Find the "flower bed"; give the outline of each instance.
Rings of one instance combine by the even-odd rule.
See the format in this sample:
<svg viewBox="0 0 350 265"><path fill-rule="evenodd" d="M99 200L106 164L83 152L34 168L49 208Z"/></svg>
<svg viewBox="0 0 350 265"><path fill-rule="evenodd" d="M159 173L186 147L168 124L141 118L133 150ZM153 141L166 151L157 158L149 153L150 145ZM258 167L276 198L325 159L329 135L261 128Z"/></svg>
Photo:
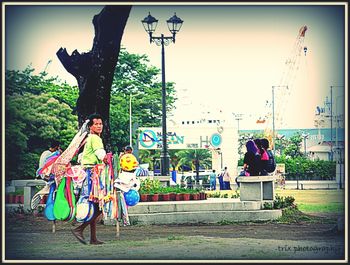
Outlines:
<svg viewBox="0 0 350 265"><path fill-rule="evenodd" d="M144 179L146 180L141 180L140 191L139 189L140 197L140 202L161 201L172 201L195 200L204 200L207 198L206 194L204 190L192 189L188 189L180 187L180 185L165 187L161 185L159 180L152 180L149 178ZM153 196L157 194L159 196Z"/></svg>

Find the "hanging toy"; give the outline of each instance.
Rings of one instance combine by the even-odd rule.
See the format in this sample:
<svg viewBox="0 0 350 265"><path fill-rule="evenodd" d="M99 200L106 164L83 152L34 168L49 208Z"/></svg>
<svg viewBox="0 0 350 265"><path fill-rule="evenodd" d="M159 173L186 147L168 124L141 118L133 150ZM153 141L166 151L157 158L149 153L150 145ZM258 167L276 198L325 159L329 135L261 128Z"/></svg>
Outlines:
<svg viewBox="0 0 350 265"><path fill-rule="evenodd" d="M139 190L140 186L140 180L136 177L135 173L127 172L124 171L120 173L117 179L115 179L114 183L114 187L118 188L119 189L124 192L128 192L130 189Z"/></svg>
<svg viewBox="0 0 350 265"><path fill-rule="evenodd" d="M134 206L139 202L140 198L139 194L136 190L130 189L129 191L124 193L124 196L126 205L130 206Z"/></svg>
<svg viewBox="0 0 350 265"><path fill-rule="evenodd" d="M138 164L138 162L136 158L133 154L128 153L121 156L120 160L120 164L121 168L123 171L127 171L129 172L137 168Z"/></svg>

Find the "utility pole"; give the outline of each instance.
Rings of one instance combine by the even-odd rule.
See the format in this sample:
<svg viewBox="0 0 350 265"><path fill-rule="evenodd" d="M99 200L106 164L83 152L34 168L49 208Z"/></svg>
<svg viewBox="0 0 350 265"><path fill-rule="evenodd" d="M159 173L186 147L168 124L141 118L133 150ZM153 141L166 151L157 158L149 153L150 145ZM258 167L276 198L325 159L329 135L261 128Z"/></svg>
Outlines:
<svg viewBox="0 0 350 265"><path fill-rule="evenodd" d="M331 137L330 141L331 151L331 155L330 160L333 161L333 88L344 88L344 86L330 86L330 115L331 131Z"/></svg>
<svg viewBox="0 0 350 265"><path fill-rule="evenodd" d="M331 161L333 161L333 111L332 107L333 103L332 94L332 90L333 86L330 86L330 95L331 99L330 106L330 113L331 111L330 115L331 129L331 143L330 141L331 147Z"/></svg>

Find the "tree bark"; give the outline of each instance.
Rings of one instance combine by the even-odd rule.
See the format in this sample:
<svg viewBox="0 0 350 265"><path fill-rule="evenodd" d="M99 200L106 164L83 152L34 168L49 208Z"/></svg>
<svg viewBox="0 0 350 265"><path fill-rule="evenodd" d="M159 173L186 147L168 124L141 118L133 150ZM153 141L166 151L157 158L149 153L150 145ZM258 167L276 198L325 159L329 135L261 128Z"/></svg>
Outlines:
<svg viewBox="0 0 350 265"><path fill-rule="evenodd" d="M104 127L102 136L107 152L111 151L109 118L109 114L111 87L115 69L117 63L120 50L120 45L125 26L131 10L131 6L127 5L114 6L105 6L99 14L94 16L92 21L95 29L95 35L92 48L89 52L81 54L75 49L70 56L65 48L61 48L56 52L57 56L66 70L74 76L77 80L79 91L79 96L76 103L76 107L73 111L78 115L79 126L81 126L88 116L93 113L99 113L103 118Z"/></svg>

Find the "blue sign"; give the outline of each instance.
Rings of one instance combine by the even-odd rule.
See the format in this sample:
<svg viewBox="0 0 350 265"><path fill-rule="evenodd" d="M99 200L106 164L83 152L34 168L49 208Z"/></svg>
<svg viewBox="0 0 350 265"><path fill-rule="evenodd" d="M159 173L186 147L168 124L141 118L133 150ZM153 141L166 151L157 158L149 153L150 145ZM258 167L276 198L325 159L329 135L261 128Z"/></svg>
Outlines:
<svg viewBox="0 0 350 265"><path fill-rule="evenodd" d="M210 141L212 146L214 147L218 147L220 146L222 142L222 138L220 134L214 133L211 137Z"/></svg>

